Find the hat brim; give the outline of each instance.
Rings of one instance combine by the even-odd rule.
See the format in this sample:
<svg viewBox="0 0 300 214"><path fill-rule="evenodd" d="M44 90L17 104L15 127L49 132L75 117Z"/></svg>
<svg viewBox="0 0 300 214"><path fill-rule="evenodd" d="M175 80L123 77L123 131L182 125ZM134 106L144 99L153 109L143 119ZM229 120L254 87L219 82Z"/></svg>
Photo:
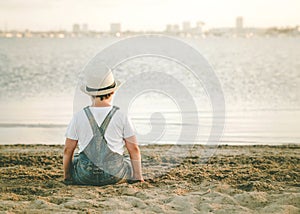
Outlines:
<svg viewBox="0 0 300 214"><path fill-rule="evenodd" d="M121 83L120 81L116 80L115 81L115 87L105 90L96 91L90 92L86 90L86 85L84 84L80 86L80 90L84 93L91 96L97 96L109 94L115 91L120 87Z"/></svg>

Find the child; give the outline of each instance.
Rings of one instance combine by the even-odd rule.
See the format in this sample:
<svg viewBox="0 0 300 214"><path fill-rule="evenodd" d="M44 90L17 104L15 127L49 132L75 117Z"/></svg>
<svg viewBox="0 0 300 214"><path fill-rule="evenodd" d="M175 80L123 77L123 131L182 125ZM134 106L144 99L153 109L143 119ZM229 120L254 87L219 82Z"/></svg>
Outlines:
<svg viewBox="0 0 300 214"><path fill-rule="evenodd" d="M89 185L102 185L118 183L127 180L143 181L141 166L141 157L140 152L136 138L134 134L132 125L128 117L120 112L117 107L111 105L111 101L115 90L119 87L120 81L115 81L111 70L107 70L102 76L99 72L87 74L86 80L86 84L81 87L82 91L91 97L92 105L86 107L74 115L67 129L63 160L64 170L64 178L66 183L71 183ZM123 157L124 149L124 144L128 151L130 156L130 161ZM79 152L73 157L76 146L78 146Z"/></svg>

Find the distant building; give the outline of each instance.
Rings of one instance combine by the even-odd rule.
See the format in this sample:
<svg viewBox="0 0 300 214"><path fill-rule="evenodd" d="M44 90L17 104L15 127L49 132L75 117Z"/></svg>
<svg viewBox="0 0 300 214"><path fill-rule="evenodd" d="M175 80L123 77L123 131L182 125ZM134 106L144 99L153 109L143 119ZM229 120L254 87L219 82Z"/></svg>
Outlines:
<svg viewBox="0 0 300 214"><path fill-rule="evenodd" d="M175 24L174 26L173 24L173 30L176 34L177 33L181 30L180 29L179 25Z"/></svg>
<svg viewBox="0 0 300 214"><path fill-rule="evenodd" d="M73 33L80 33L80 25L78 24L74 24L73 27Z"/></svg>
<svg viewBox="0 0 300 214"><path fill-rule="evenodd" d="M180 29L179 25L175 24L176 25L169 24L166 26L166 30L164 30L168 33L179 33Z"/></svg>
<svg viewBox="0 0 300 214"><path fill-rule="evenodd" d="M183 22L182 25L182 31L186 33L191 31L191 23L186 21L187 22Z"/></svg>
<svg viewBox="0 0 300 214"><path fill-rule="evenodd" d="M240 31L243 29L243 17L237 17L236 20L236 28L239 32Z"/></svg>
<svg viewBox="0 0 300 214"><path fill-rule="evenodd" d="M82 23L82 32L87 33L88 31L88 24L84 23L83 25Z"/></svg>
<svg viewBox="0 0 300 214"><path fill-rule="evenodd" d="M173 25L170 24L166 25L166 32L172 32L172 26Z"/></svg>
<svg viewBox="0 0 300 214"><path fill-rule="evenodd" d="M121 33L121 24L119 23L111 23L110 26L110 33L112 34L116 34L114 35L119 34Z"/></svg>
<svg viewBox="0 0 300 214"><path fill-rule="evenodd" d="M202 29L205 24L204 22L200 21L199 20L196 24L195 33L198 34L198 35L203 33L203 30Z"/></svg>

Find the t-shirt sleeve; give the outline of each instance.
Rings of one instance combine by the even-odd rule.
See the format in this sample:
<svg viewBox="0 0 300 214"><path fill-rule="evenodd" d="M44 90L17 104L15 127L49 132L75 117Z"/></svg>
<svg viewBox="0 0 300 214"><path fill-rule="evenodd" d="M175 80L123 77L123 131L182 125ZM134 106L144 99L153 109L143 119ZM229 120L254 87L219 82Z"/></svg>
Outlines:
<svg viewBox="0 0 300 214"><path fill-rule="evenodd" d="M76 119L75 115L74 115L67 128L65 135L65 137L73 140L78 140L78 137L76 129Z"/></svg>
<svg viewBox="0 0 300 214"><path fill-rule="evenodd" d="M124 124L123 133L123 137L126 138L130 137L135 135L135 133L133 125L129 117L127 116L125 116Z"/></svg>

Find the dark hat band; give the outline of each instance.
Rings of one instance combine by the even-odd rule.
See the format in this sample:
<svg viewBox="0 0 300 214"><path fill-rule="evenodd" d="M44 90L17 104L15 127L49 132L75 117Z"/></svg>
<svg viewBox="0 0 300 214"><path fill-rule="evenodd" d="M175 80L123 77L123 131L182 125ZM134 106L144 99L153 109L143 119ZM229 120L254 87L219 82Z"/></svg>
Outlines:
<svg viewBox="0 0 300 214"><path fill-rule="evenodd" d="M87 86L86 87L86 91L90 92L94 92L106 90L110 89L115 87L116 83L114 82L113 84L107 87L98 89L91 88Z"/></svg>

